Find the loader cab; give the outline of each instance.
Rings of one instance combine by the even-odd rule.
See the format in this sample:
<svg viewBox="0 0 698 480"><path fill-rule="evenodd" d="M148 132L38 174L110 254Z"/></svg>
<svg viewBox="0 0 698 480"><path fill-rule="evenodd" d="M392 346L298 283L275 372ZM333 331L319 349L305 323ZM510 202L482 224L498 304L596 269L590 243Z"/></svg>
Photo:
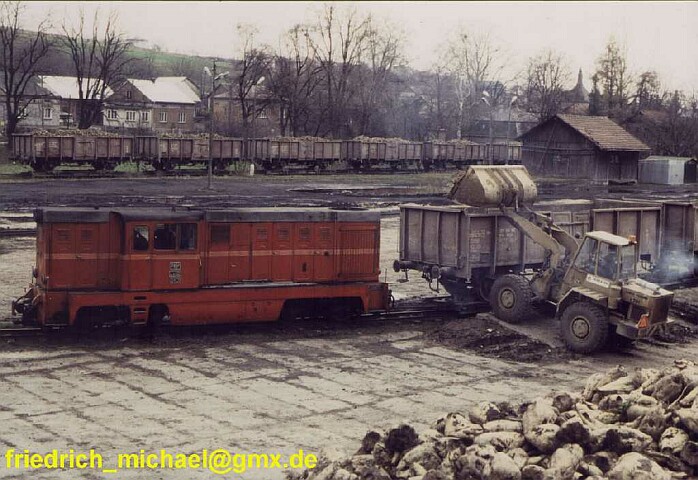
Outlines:
<svg viewBox="0 0 698 480"><path fill-rule="evenodd" d="M626 238L604 232L588 232L565 276L564 284L567 289L577 287L586 287L595 290L604 290L606 294L613 285L617 285L622 281L637 277L637 245L632 237Z"/></svg>

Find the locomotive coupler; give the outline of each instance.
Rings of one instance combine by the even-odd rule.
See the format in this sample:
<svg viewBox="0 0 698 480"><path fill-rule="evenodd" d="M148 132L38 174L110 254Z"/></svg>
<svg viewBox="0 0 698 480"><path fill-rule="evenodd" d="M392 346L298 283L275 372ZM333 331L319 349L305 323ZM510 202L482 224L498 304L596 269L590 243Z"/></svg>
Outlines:
<svg viewBox="0 0 698 480"><path fill-rule="evenodd" d="M12 315L21 314L21 319L13 319L13 323L18 324L24 324L33 322L36 310L36 306L34 304L34 298L33 289L29 289L25 294L11 302Z"/></svg>

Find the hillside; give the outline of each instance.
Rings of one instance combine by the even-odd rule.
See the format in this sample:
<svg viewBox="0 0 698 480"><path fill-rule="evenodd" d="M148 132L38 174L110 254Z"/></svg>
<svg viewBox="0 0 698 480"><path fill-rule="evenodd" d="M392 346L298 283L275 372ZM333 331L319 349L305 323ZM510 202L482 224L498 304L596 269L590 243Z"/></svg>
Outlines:
<svg viewBox="0 0 698 480"><path fill-rule="evenodd" d="M153 78L159 76L185 76L198 85L201 79L204 66L212 67L214 58L168 52L164 51L136 46L132 46L129 50L128 55L131 59L126 72L124 72L126 76L138 78ZM65 44L65 36L51 33L50 38L53 43L54 47L43 61L39 73L50 75L63 75L70 76L74 74L71 58Z"/></svg>

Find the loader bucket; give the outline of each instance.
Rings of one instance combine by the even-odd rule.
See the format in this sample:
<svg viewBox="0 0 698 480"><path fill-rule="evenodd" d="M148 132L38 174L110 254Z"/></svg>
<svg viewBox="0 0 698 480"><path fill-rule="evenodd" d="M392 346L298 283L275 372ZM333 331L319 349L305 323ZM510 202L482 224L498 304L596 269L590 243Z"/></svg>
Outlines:
<svg viewBox="0 0 698 480"><path fill-rule="evenodd" d="M456 175L453 180L454 184L447 198L463 204L478 207L489 207L512 206L524 204L532 204L537 196L537 187L525 167L520 165L505 165L501 166L470 166L465 170Z"/></svg>

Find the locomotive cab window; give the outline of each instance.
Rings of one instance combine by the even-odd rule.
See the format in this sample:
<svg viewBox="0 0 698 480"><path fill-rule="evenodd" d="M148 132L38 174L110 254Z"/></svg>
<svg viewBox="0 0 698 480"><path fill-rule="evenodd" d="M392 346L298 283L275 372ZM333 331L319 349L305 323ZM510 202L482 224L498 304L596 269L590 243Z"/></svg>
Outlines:
<svg viewBox="0 0 698 480"><path fill-rule="evenodd" d="M157 250L196 250L197 225L193 223L189 223L173 224L167 223L165 224L157 224L154 233L154 248Z"/></svg>
<svg viewBox="0 0 698 480"><path fill-rule="evenodd" d="M197 224L184 223L186 224L179 224L179 250L194 250L196 247L196 240Z"/></svg>
<svg viewBox="0 0 698 480"><path fill-rule="evenodd" d="M176 238L176 224L157 224L154 233L154 248L157 250L175 250L177 245Z"/></svg>
<svg viewBox="0 0 698 480"><path fill-rule="evenodd" d="M133 251L147 251L149 248L149 230L147 226L135 226L133 232Z"/></svg>

